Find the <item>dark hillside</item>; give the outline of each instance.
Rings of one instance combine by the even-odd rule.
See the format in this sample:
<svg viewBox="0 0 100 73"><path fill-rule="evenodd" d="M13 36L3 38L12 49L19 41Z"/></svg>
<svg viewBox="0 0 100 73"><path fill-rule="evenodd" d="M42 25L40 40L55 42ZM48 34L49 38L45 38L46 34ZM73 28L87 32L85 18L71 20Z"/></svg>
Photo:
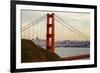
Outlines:
<svg viewBox="0 0 100 73"><path fill-rule="evenodd" d="M38 46L30 40L22 39L21 42L21 61L22 63L31 62L40 62L53 61L61 61L61 59L57 54L50 52L49 51L42 48Z"/></svg>

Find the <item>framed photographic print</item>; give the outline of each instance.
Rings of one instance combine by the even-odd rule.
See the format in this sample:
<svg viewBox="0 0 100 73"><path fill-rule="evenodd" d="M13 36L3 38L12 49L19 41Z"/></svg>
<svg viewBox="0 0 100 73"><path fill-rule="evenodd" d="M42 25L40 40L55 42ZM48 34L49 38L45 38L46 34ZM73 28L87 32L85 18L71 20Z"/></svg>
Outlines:
<svg viewBox="0 0 100 73"><path fill-rule="evenodd" d="M34 71L51 70L66 69L83 68L96 67L97 65L97 7L93 5L85 5L71 4L51 3L42 2L24 1L11 1L11 47L11 72L21 72Z"/></svg>

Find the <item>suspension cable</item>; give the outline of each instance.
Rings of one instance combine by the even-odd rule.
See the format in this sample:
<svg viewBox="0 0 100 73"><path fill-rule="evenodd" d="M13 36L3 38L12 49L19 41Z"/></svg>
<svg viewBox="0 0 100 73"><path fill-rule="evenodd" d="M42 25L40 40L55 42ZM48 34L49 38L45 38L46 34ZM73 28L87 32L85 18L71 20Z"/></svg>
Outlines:
<svg viewBox="0 0 100 73"><path fill-rule="evenodd" d="M66 28L75 33L81 37L85 39L87 38L85 37L84 37L81 35L77 33L68 27L57 19L56 20Z"/></svg>
<svg viewBox="0 0 100 73"><path fill-rule="evenodd" d="M66 24L74 30L78 32L80 34L87 38L89 38L89 37L85 35L81 32L79 31L68 23L66 22L57 15L54 15L57 17Z"/></svg>
<svg viewBox="0 0 100 73"><path fill-rule="evenodd" d="M39 21L33 24L32 22L31 25L26 26L22 28L22 31L24 31L32 26L33 26L40 22L44 20L45 18L40 19L42 20L37 20Z"/></svg>

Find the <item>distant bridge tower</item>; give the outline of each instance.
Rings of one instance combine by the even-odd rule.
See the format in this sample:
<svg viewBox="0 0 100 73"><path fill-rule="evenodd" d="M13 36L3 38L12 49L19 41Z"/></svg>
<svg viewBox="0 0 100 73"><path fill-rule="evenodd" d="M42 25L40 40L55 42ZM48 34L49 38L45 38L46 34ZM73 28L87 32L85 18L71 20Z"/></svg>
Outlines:
<svg viewBox="0 0 100 73"><path fill-rule="evenodd" d="M52 51L50 52L55 52L55 28L54 17L54 13L50 14L47 14L47 29L46 42L46 46L47 50Z"/></svg>

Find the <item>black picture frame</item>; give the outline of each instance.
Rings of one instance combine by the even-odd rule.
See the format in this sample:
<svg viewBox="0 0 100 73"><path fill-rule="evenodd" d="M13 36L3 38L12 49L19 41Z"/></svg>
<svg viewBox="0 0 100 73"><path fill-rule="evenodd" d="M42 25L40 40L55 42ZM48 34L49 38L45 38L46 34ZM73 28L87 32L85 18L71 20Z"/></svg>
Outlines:
<svg viewBox="0 0 100 73"><path fill-rule="evenodd" d="M40 2L26 1L11 1L11 15L10 13L11 17L11 20L10 18L11 22L11 28L10 33L11 33L10 37L11 45L10 43L11 49L10 53L11 51L11 59L10 64L11 64L10 68L11 70L9 71L14 72L25 72L34 71L38 71L53 70L57 70L61 69L59 70L64 69L73 69L86 68L97 67L97 6L93 5L85 5L73 4L69 4L55 3ZM95 51L94 49L94 64L82 65L78 65L68 66L64 66L52 67L48 67L34 68L30 68L20 69L16 69L16 25L17 27L16 22L16 6L17 4L22 5L30 5L45 6L60 7L64 7L79 8L94 9L94 45L95 43L94 47Z"/></svg>

